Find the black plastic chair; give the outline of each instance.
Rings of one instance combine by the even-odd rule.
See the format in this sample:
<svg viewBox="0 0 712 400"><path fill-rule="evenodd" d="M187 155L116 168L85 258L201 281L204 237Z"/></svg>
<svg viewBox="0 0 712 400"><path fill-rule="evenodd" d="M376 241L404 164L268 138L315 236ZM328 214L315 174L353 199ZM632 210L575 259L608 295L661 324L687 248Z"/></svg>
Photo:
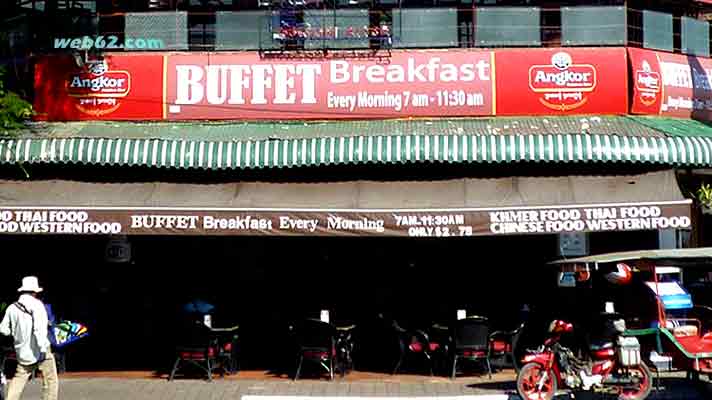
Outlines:
<svg viewBox="0 0 712 400"><path fill-rule="evenodd" d="M174 380L177 371L188 365L191 365L207 374L208 381L212 381L212 373L216 366L217 357L219 353L218 344L211 330L200 321L184 324L177 334L178 340L176 346L176 359L169 375L168 381ZM224 369L221 375L224 376Z"/></svg>
<svg viewBox="0 0 712 400"><path fill-rule="evenodd" d="M490 328L488 320L483 317L469 317L455 322L452 331L453 342L452 367L452 372L451 377L454 379L456 375L458 360L464 360L483 363L487 370L489 378L491 379L490 350Z"/></svg>
<svg viewBox="0 0 712 400"><path fill-rule="evenodd" d="M397 374L404 361L409 358L419 358L425 361L429 370L430 375L433 376L433 353L438 350L438 346L430 341L429 336L423 330L407 330L399 326L397 322L393 320L392 326L399 340L399 351L400 349L399 359L394 369L392 374Z"/></svg>
<svg viewBox="0 0 712 400"><path fill-rule="evenodd" d="M324 368L329 375L330 380L334 380L334 372L336 364L336 356L335 341L336 331L333 325L321 321L316 319L305 319L293 327L297 349L297 354L298 360L294 380L299 379L302 369L305 360L318 364L319 367Z"/></svg>
<svg viewBox="0 0 712 400"><path fill-rule="evenodd" d="M524 328L524 322L515 329L510 331L495 331L490 334L490 358L502 358L506 363L506 358L509 357L510 361L516 372L518 372L521 367L521 361L515 353L520 338Z"/></svg>
<svg viewBox="0 0 712 400"><path fill-rule="evenodd" d="M435 368L436 374L443 373L443 375L447 376L449 372L450 351L452 346L452 342L451 331L448 326L437 324L433 324L428 331L431 354Z"/></svg>

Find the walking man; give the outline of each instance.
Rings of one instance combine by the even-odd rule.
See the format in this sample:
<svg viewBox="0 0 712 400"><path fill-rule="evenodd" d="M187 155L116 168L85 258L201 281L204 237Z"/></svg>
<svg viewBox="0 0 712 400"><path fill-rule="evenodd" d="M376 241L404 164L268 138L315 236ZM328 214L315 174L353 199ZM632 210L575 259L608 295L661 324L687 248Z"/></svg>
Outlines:
<svg viewBox="0 0 712 400"><path fill-rule="evenodd" d="M13 337L18 364L14 378L9 382L7 400L19 400L26 384L33 372L37 369L41 371L43 380L42 395L42 400L58 400L58 380L55 360L51 351L48 335L48 317L44 304L36 297L42 290L36 277L29 276L22 279L22 285L18 290L20 294L19 300L8 307L0 326L0 334Z"/></svg>

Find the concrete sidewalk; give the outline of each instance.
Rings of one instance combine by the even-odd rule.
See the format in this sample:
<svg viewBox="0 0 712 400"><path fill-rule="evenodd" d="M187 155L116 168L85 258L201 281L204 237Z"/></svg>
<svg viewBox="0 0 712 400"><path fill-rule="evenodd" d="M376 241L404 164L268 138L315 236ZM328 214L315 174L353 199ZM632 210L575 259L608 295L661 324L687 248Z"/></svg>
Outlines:
<svg viewBox="0 0 712 400"><path fill-rule="evenodd" d="M336 397L349 397L353 400L366 397L370 400L374 398L433 398L439 400L514 400L520 398L514 394L514 381L491 381L484 379L459 378L455 380L436 378L409 379L403 382L367 380L351 381L338 379L333 382L313 380L302 380L295 382L282 379L237 379L233 377L226 379L216 379L212 382L200 380L178 380L170 382L163 379L90 377L60 377L60 400L209 400L239 399L248 400L306 400L317 397L321 400L332 400ZM663 391L653 393L650 400L700 400L712 398L708 383L697 385L676 376L669 376L662 380ZM27 386L23 400L40 400L41 382L36 379ZM570 397L560 396L562 400Z"/></svg>

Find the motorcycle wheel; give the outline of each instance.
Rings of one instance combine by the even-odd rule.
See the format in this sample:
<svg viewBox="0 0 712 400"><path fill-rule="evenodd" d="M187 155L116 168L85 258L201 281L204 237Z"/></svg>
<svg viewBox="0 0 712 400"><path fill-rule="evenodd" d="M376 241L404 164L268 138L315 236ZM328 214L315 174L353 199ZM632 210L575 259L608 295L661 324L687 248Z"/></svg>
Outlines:
<svg viewBox="0 0 712 400"><path fill-rule="evenodd" d="M524 365L519 372L517 379L517 391L521 398L525 400L552 400L556 392L557 388L556 379L552 370L548 371L547 378L542 386L541 391L538 386L539 381L546 370L542 365L535 363L530 363Z"/></svg>
<svg viewBox="0 0 712 400"><path fill-rule="evenodd" d="M648 367L644 364L640 364L639 366L629 368L630 372L637 375L641 380L636 389L630 390L623 390L617 399L622 400L642 400L648 397L652 388L652 376Z"/></svg>

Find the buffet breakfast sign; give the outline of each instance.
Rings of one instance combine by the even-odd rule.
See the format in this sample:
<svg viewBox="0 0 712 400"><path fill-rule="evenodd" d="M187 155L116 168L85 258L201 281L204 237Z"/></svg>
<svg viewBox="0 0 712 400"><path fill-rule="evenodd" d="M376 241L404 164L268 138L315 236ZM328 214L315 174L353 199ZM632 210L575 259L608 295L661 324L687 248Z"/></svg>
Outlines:
<svg viewBox="0 0 712 400"><path fill-rule="evenodd" d="M548 48L543 49L465 50L414 50L394 51L388 58L282 60L261 58L259 52L221 53L106 53L101 59L89 60L80 68L69 55L54 55L39 59L35 69L35 109L40 120L260 120L367 119L412 117L470 117L504 115L624 114L628 112L627 55L625 48Z"/></svg>
<svg viewBox="0 0 712 400"><path fill-rule="evenodd" d="M175 208L159 207L133 208L111 207L7 207L0 209L0 234L35 234L176 235L186 235L357 236L459 237L464 236L530 234L555 234L569 232L589 232L687 229L691 228L691 200L662 202L574 205L559 205L532 207L469 208L455 209L317 209Z"/></svg>

